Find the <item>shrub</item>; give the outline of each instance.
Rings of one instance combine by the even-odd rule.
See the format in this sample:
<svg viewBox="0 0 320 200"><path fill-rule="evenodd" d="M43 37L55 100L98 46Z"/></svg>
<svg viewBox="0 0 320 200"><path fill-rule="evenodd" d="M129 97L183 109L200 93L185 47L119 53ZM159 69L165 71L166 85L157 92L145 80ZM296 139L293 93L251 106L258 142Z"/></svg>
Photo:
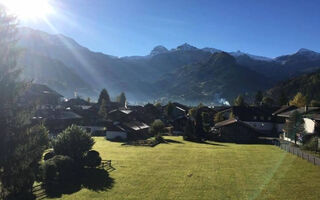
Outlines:
<svg viewBox="0 0 320 200"><path fill-rule="evenodd" d="M164 132L165 131L165 127L164 123L160 120L158 119L154 121L151 125L149 129L149 133L154 134L152 135L157 135Z"/></svg>
<svg viewBox="0 0 320 200"><path fill-rule="evenodd" d="M317 137L313 137L307 141L302 147L303 149L313 151L317 151L318 149L318 139Z"/></svg>
<svg viewBox="0 0 320 200"><path fill-rule="evenodd" d="M44 182L48 182L72 179L73 176L75 172L75 164L73 159L67 156L57 155L52 158L46 160L42 166L42 181Z"/></svg>
<svg viewBox="0 0 320 200"><path fill-rule="evenodd" d="M84 166L91 167L96 167L100 165L101 164L101 160L102 160L99 154L99 152L92 150L88 152L83 159L84 165Z"/></svg>
<svg viewBox="0 0 320 200"><path fill-rule="evenodd" d="M88 133L84 130L77 126L73 125L72 125L65 130L57 136L57 138L53 145L54 152L58 155L64 155L68 156L76 161L76 162L81 160L85 154L86 153L90 150L94 144L94 141Z"/></svg>

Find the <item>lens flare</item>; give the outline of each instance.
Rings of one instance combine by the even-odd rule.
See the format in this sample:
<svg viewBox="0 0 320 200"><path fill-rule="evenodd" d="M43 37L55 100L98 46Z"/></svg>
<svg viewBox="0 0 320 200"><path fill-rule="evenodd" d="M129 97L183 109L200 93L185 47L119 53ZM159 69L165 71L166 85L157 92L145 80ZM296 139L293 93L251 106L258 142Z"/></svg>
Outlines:
<svg viewBox="0 0 320 200"><path fill-rule="evenodd" d="M19 19L24 20L26 20L45 19L46 17L54 12L54 10L52 6L49 1L50 0L0 0L0 3L4 5L7 9L10 14L16 15Z"/></svg>

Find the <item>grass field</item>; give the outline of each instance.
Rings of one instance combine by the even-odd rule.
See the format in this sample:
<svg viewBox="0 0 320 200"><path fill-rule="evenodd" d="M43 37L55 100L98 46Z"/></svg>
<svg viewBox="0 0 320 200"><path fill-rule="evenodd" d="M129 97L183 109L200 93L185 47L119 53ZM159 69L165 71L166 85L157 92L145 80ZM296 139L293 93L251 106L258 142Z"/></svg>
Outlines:
<svg viewBox="0 0 320 200"><path fill-rule="evenodd" d="M201 144L183 141L181 137L165 137L174 141L168 144L161 144L153 148L147 147L121 146L121 143L108 142L103 138L95 138L96 142L94 149L99 151L103 159L111 159L116 170L111 172L110 176L114 179L114 184L111 189L101 192L95 192L87 189L83 189L70 195L63 195L61 199L67 200L104 199L117 199L121 200L134 199L196 199L291 199L303 200L310 199L320 199L320 167L315 166L295 156L285 152L274 146L268 145L244 145L217 143Z"/></svg>

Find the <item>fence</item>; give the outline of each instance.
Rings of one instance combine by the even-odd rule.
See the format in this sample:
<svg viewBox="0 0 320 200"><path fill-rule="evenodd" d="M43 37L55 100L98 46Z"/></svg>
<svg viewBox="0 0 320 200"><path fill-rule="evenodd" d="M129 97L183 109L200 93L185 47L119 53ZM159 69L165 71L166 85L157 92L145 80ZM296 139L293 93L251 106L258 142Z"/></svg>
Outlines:
<svg viewBox="0 0 320 200"><path fill-rule="evenodd" d="M115 170L115 169L111 164L111 160L102 160L101 165L97 168L101 168L105 169L110 172Z"/></svg>
<svg viewBox="0 0 320 200"><path fill-rule="evenodd" d="M307 153L303 151L299 148L297 147L291 146L291 143L286 142L277 140L277 141L274 142L275 145L284 150L297 156L314 164L315 165L320 166L320 158L317 157L311 154Z"/></svg>

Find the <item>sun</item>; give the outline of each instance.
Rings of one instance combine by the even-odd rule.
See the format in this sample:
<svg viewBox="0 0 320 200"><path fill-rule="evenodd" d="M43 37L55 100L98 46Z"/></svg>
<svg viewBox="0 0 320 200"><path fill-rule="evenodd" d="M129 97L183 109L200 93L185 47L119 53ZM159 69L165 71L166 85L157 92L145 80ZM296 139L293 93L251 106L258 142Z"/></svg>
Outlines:
<svg viewBox="0 0 320 200"><path fill-rule="evenodd" d="M7 8L8 12L13 14L17 16L18 18L19 19L24 20L45 19L48 15L53 13L54 12L53 8L50 4L49 0L0 0L0 4L1 3Z"/></svg>

